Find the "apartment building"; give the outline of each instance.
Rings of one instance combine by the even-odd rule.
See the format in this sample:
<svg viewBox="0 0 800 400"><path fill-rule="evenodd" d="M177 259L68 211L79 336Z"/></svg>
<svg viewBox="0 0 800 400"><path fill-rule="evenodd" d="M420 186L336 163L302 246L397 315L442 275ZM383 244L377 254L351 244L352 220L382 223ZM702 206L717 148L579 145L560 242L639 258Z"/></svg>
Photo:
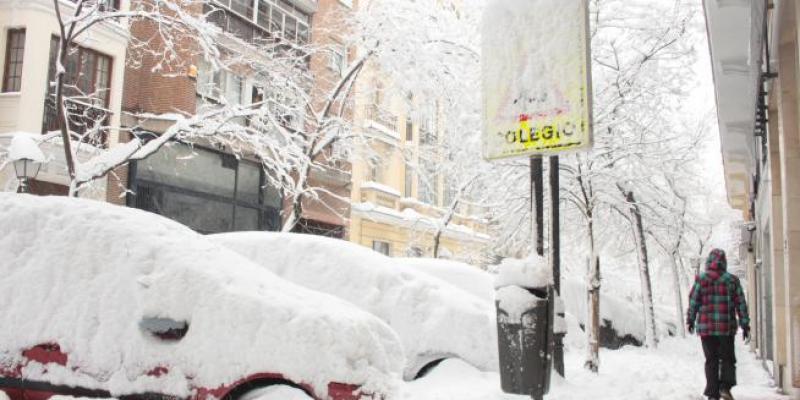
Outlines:
<svg viewBox="0 0 800 400"><path fill-rule="evenodd" d="M124 201L127 205L164 215L203 233L260 230L279 230L282 225L282 212L287 211L288 201L282 193L266 183L264 172L256 158L238 158L228 149L198 144L192 146L176 143L162 149L157 153L118 171L109 191L109 201ZM152 67L161 60L145 58L139 66L126 70L123 110L128 112L122 126L138 128L157 137L174 123L173 117L176 113L193 114L203 107L211 107L223 101L229 104L247 105L258 101L261 95L258 89L269 85L247 68L214 70L202 59L194 59L192 64L177 73L155 74ZM205 5L203 12L228 34L248 43L272 40L277 37L298 45L304 45L313 40L328 41L319 25L325 26L327 15L349 9L337 0L218 0ZM347 206L325 197L320 201L306 200L303 213L297 231L344 237ZM349 174L339 172L348 168L313 171L310 182L345 197L349 196ZM336 73L328 68L330 54L313 54L308 64L317 82L325 86L325 75ZM256 47L242 46L240 41L223 41L219 42L224 52L252 57L264 56L253 53ZM149 37L155 27L143 23L132 28L132 34ZM302 116L295 116L288 124L303 124ZM315 87L313 93L320 94L325 87Z"/></svg>
<svg viewBox="0 0 800 400"><path fill-rule="evenodd" d="M397 257L433 257L437 233L455 194L452 183L441 172L437 148L443 129L436 100L400 96L387 90L388 86L376 66L369 66L357 87L358 94L354 118L355 129L370 140L369 148L359 152L363 155L353 163L352 207L349 234L350 240L387 255ZM488 241L486 222L480 216L481 209L464 204L458 206L453 218L440 233L438 256L480 264Z"/></svg>
<svg viewBox="0 0 800 400"><path fill-rule="evenodd" d="M741 258L746 264L747 293L752 315L752 346L773 376L779 387L794 399L800 399L800 272L800 124L798 104L800 69L800 49L798 35L799 6L793 0L742 0L736 1L704 0L713 66L724 167L729 202L741 210L747 222L742 230Z"/></svg>
<svg viewBox="0 0 800 400"><path fill-rule="evenodd" d="M3 66L2 89L0 96L0 147L7 147L13 135L18 132L38 134L59 129L52 88L48 86L55 76L54 65L60 32L53 0L10 0L0 2L0 45L4 49L0 54L0 62ZM81 107L80 114L90 115L111 127L119 126L121 118L123 84L129 33L121 24L109 21L94 26L89 34L82 35L65 64L67 84L74 85L76 91L96 94L90 106L76 101L70 107ZM69 181L66 172L63 147L55 141L42 144L42 149L49 160L29 187L34 194L67 194ZM98 147L112 146L119 141L119 132L112 129L98 143L81 143L76 149L78 159L84 161L96 153ZM17 184L13 170L10 166L0 170L0 190L13 191ZM83 195L87 197L105 199L106 179L96 181ZM106 0L101 6L116 9L126 9L129 5L128 0ZM62 0L60 4L63 15L73 14L75 5L73 1ZM73 129L79 129L80 121L74 121Z"/></svg>

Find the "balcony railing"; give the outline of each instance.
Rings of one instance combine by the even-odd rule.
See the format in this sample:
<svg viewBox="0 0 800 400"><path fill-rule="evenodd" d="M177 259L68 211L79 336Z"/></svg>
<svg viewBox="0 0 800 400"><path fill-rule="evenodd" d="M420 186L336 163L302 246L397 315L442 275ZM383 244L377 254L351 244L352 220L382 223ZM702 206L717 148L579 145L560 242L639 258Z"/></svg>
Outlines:
<svg viewBox="0 0 800 400"><path fill-rule="evenodd" d="M371 120L382 125L388 129L394 132L398 132L398 118L390 112L382 109L376 105L372 105L367 108L367 119Z"/></svg>

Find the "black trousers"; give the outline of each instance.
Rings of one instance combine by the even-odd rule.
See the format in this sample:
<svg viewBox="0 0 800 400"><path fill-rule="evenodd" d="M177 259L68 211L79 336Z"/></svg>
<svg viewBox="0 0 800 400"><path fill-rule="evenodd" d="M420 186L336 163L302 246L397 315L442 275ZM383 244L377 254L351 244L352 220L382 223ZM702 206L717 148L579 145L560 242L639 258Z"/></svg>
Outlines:
<svg viewBox="0 0 800 400"><path fill-rule="evenodd" d="M711 398L719 398L720 394L720 390L729 390L736 385L736 364L734 340L736 336L712 336L702 337L702 344L706 360L705 365L705 370L707 385L704 394Z"/></svg>

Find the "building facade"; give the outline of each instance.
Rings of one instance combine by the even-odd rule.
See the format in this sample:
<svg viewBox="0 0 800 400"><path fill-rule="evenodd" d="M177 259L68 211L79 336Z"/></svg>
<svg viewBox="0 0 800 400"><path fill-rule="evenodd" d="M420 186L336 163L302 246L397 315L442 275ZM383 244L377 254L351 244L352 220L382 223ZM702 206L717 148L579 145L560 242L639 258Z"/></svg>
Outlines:
<svg viewBox="0 0 800 400"><path fill-rule="evenodd" d="M453 187L438 164L442 156L438 151L443 129L436 101L399 95L390 91L385 79L375 65L369 65L358 83L353 126L369 143L353 164L352 206L349 235L351 241L387 255L397 257L434 257L438 239L438 248L436 256L464 261L477 265L481 264L489 240L486 221L480 216L482 209L462 203L455 208L452 219L446 220L453 201Z"/></svg>
<svg viewBox="0 0 800 400"><path fill-rule="evenodd" d="M798 97L800 93L800 53L798 25L800 7L792 0L744 0L738 1L704 0L712 58L724 168L729 202L743 212L746 222L742 230L741 255L746 264L747 293L752 314L753 336L751 346L763 360L779 387L794 399L800 399L800 272L800 126Z"/></svg>
<svg viewBox="0 0 800 400"><path fill-rule="evenodd" d="M288 201L282 193L269 185L257 158L236 157L231 150L214 146L191 145L175 143L142 161L134 162L119 171L109 191L109 201L123 201L129 206L151 211L178 221L202 233L237 231L281 230ZM126 70L124 108L127 113L122 125L159 136L173 124L172 116L178 113L192 115L204 107L212 107L223 102L245 106L257 102L261 95L259 88L268 87L268 82L259 82L260 76L247 68L230 68L214 71L205 61L196 57L175 73L153 73L153 67L162 60L145 57L140 64ZM218 0L206 5L200 12L208 13L213 5L215 11L208 17L226 33L247 43L280 37L299 46L329 40L316 25L325 25L327 15L341 10L337 9L338 0L295 0L289 1L267 0ZM343 237L348 208L332 199L323 198L319 201L307 200L297 231ZM338 171L314 171L309 179L312 184L344 197L349 196L349 175L342 176ZM328 54L313 54L307 64L320 87L314 87L313 94L321 93L328 81ZM219 44L225 54L243 54L247 57L255 50L237 41L222 39ZM131 27L134 37L150 38L155 27L145 22ZM297 118L292 122L302 124L302 118Z"/></svg>
<svg viewBox="0 0 800 400"><path fill-rule="evenodd" d="M0 45L4 49L0 54L3 70L3 83L0 95L0 148L6 148L15 132L38 134L59 129L59 125L55 113L53 91L48 85L55 75L54 66L60 30L52 0L11 0L0 3ZM106 124L112 127L120 125L124 75L129 33L122 24L109 21L95 25L90 35L82 35L70 53L65 66L67 83L76 87L79 91L96 93L98 102L84 111L89 114L101 114ZM31 184L31 192L39 194L67 194L69 185L62 147L57 140L43 143L41 147L49 161ZM85 161L97 153L99 147L112 146L119 141L119 131L112 129L105 135L103 143L81 143L75 147L78 160ZM5 168L0 171L0 190L12 191L18 185L12 168ZM101 179L85 192L85 196L100 199L105 198L106 180ZM67 17L74 12L74 1L61 0L61 13ZM125 10L129 5L128 0L108 1L106 6Z"/></svg>

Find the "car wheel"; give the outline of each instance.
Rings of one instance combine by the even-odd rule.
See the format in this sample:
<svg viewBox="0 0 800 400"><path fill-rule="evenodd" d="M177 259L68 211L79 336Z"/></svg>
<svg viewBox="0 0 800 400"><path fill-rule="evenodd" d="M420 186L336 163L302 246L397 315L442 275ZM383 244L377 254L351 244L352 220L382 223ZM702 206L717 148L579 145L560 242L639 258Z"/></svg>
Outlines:
<svg viewBox="0 0 800 400"><path fill-rule="evenodd" d="M430 362L424 366L419 370L414 378L414 380L416 380L424 377L427 375L444 361L445 361L445 358L441 358L443 359L438 359Z"/></svg>
<svg viewBox="0 0 800 400"><path fill-rule="evenodd" d="M252 390L238 397L238 400L315 400L301 389L287 385L282 385L278 384Z"/></svg>

